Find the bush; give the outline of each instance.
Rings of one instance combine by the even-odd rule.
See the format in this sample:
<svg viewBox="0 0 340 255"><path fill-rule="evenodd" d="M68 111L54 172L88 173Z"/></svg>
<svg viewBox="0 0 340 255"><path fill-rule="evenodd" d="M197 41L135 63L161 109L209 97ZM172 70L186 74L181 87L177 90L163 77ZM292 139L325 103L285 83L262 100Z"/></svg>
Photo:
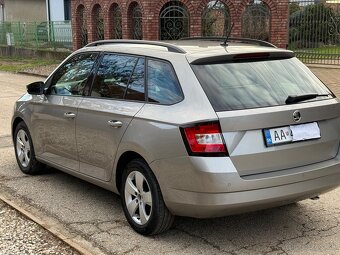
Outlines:
<svg viewBox="0 0 340 255"><path fill-rule="evenodd" d="M309 5L298 11L295 5L294 12L290 14L289 22L290 26L289 31L289 41L294 44L299 45L303 47L317 47L318 45L329 44L335 40L335 35L330 33L331 27L332 25L330 21L335 15L335 11L331 8L322 3L316 4Z"/></svg>

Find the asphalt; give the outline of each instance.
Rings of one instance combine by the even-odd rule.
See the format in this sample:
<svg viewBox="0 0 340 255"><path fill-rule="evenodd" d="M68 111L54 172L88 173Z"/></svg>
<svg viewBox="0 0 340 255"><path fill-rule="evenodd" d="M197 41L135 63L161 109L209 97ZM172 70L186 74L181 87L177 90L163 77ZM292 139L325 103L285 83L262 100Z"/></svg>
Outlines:
<svg viewBox="0 0 340 255"><path fill-rule="evenodd" d="M173 228L164 234L153 237L144 237L137 234L128 226L122 211L119 196L51 168L41 175L35 176L27 176L21 173L16 163L10 136L10 121L14 103L20 95L24 93L26 84L40 79L36 77L4 73L0 73L0 189L0 197L12 206L38 223L84 254L243 254L314 254L325 254L336 255L340 254L340 188L321 196L319 200L306 200L292 205L245 214L215 219L201 220L186 218L177 218ZM318 68L313 68L314 72L340 96L340 69Z"/></svg>

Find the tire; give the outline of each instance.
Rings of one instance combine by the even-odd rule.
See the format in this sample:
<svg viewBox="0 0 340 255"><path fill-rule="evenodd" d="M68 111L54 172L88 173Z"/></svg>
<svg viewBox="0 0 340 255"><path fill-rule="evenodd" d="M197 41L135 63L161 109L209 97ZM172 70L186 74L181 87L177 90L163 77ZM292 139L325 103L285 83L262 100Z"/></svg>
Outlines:
<svg viewBox="0 0 340 255"><path fill-rule="evenodd" d="M165 204L157 181L151 170L145 161L141 159L135 159L128 163L123 174L121 192L122 205L126 218L133 229L138 233L144 235L155 235L164 232L170 228L174 220L174 217L167 208Z"/></svg>
<svg viewBox="0 0 340 255"><path fill-rule="evenodd" d="M33 175L38 173L42 171L45 167L45 165L41 163L35 158L35 154L31 137L27 127L24 122L20 122L15 128L13 142L14 140L14 147L16 159L19 166L22 172L26 174Z"/></svg>

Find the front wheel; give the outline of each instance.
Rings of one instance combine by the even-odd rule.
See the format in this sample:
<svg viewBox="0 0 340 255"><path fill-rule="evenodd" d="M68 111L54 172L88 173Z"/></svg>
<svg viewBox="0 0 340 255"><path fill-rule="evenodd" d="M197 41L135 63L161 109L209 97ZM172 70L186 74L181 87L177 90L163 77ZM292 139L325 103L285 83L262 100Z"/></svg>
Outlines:
<svg viewBox="0 0 340 255"><path fill-rule="evenodd" d="M128 221L132 228L137 232L143 235L153 235L161 233L169 229L173 223L174 217L167 208L165 204L157 181L151 170L144 160L136 159L127 164L122 177L122 184L121 193L123 210Z"/></svg>
<svg viewBox="0 0 340 255"><path fill-rule="evenodd" d="M36 160L32 140L30 134L26 125L24 122L21 122L15 127L14 138L15 153L18 165L23 173L32 175L37 173L41 171L45 166L45 165Z"/></svg>

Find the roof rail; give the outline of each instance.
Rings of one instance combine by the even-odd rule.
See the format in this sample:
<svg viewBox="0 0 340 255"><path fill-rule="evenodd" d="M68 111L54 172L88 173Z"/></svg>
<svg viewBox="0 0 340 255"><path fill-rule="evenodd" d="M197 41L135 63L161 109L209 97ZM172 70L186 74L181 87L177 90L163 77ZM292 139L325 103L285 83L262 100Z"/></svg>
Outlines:
<svg viewBox="0 0 340 255"><path fill-rule="evenodd" d="M169 52L182 53L186 53L186 51L185 51L179 47L176 46L171 44L157 41L136 40L121 40L117 39L119 40L103 40L92 42L86 45L85 47L93 47L102 45L117 44L135 44L148 45L159 46L167 48Z"/></svg>
<svg viewBox="0 0 340 255"><path fill-rule="evenodd" d="M266 41L259 40L255 39L247 38L231 37L226 41L236 41L244 43L252 44L256 44L260 46L270 47L277 48L276 46ZM225 37L186 37L184 38L179 39L182 40L195 40L218 41L222 41L222 42L227 38Z"/></svg>

